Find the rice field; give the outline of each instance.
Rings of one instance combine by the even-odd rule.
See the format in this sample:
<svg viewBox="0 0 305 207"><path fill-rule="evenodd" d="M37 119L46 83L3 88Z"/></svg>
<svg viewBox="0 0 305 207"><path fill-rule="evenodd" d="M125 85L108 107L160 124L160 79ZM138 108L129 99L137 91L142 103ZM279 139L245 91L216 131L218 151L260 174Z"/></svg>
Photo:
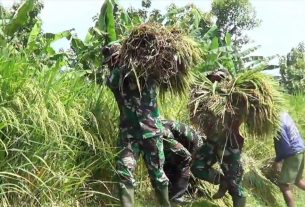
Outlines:
<svg viewBox="0 0 305 207"><path fill-rule="evenodd" d="M44 34L41 27L42 23L37 17L43 5L35 0L26 0L11 13L0 8L0 134L0 206L53 207L78 207L119 206L117 196L115 162L117 152L118 117L119 112L112 93L103 83L106 73L103 69L99 72L102 58L99 53L102 44L106 44L108 40L105 36L107 32L109 40L113 41L124 36L134 27L142 22L136 18L128 19L126 11L113 12L113 1L105 1L95 27L89 30L86 42L79 39L68 30L58 34ZM286 206L277 186L266 178L264 171L266 165L274 156L272 137L264 137L260 139L246 139L243 159L246 169L243 183L248 196L248 206ZM234 67L230 35L226 35L226 45L220 45L217 37L212 36L216 29L204 21L210 15L205 15L195 8L190 9L182 10L177 15L190 17L185 20L198 22L192 29L200 40L200 48L208 61L201 63L202 68L213 68L222 64ZM161 113L164 118L190 123L188 87L180 87L187 76L180 76L177 85L173 87L180 96L176 96L168 89L160 98ZM137 184L136 193L137 206L154 206L155 201L144 163L140 160L136 172ZM304 95L285 95L286 107L296 121L301 132L305 137L305 120ZM190 206L231 206L231 200L228 195L223 199L215 201L209 198L218 188L201 181L200 186L206 195L198 199ZM188 69L199 58L197 53L192 54L191 34L182 37L186 43L182 49L179 57L191 58L184 63L184 70ZM70 39L72 51L57 52L50 46L52 42L63 38ZM305 194L295 189L298 205L302 206L305 202ZM180 19L181 23L189 28L189 24ZM64 66L71 66L70 70L63 70ZM175 21L168 21L172 27ZM170 78L166 81L178 81Z"/></svg>
<svg viewBox="0 0 305 207"><path fill-rule="evenodd" d="M1 159L1 181L0 186L1 206L21 206L26 202L28 206L76 206L117 205L114 160L116 153L116 143L118 115L118 110L111 92L107 88L95 84L83 78L82 73L76 71L60 74L58 68L53 68L47 71L42 70L38 72L28 64L21 55L6 56L5 51L1 50L0 71L2 78L0 82L1 149L0 153ZM261 174L260 168L266 159L274 157L272 142L266 142L256 141L256 143L246 143L245 158L247 169L244 180L244 184L247 190L250 205L264 206L276 202L283 207L283 200L277 188ZM187 97L181 98L167 96L167 98L160 100L162 113L165 118L188 122ZM139 206L144 206L140 203L150 200L151 189L144 165L140 162L137 171L138 186L137 191ZM304 119L305 111L303 107L304 95L286 97L288 108L297 122L304 136ZM222 201L213 202L205 197L197 201L192 206L199 206L206 202L213 206L226 206L230 201L228 196ZM217 190L214 186L208 186L204 182L201 186L212 192ZM299 198L305 197L300 193Z"/></svg>

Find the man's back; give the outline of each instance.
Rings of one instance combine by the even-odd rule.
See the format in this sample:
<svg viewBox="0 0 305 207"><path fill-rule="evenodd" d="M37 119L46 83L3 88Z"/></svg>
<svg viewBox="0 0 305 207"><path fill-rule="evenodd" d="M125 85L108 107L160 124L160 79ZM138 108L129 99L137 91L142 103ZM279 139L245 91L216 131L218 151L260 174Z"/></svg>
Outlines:
<svg viewBox="0 0 305 207"><path fill-rule="evenodd" d="M305 149L304 142L302 137L293 120L290 115L286 112L281 114L281 127L277 136L274 141L276 153L276 160L279 161L293 155L304 151Z"/></svg>
<svg viewBox="0 0 305 207"><path fill-rule="evenodd" d="M143 138L149 138L161 133L162 127L160 120L160 114L157 103L157 86L155 82L150 82L143 87L140 91L136 83L129 78L123 80L119 71L121 68L115 68L111 73L110 77L108 80L108 85L111 89L114 94L120 110L120 127L127 129L132 129L138 132L143 135Z"/></svg>

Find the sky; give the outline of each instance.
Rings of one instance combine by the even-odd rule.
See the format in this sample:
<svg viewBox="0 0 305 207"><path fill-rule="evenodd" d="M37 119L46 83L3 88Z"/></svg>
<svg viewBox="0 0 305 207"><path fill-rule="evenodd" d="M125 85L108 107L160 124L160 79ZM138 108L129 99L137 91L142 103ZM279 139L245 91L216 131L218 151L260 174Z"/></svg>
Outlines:
<svg viewBox="0 0 305 207"><path fill-rule="evenodd" d="M254 42L253 45L261 45L260 49L255 53L260 55L269 56L277 54L285 55L300 42L305 40L305 0L251 0L252 5L255 7L257 13L257 17L262 20L261 26L247 33ZM41 17L43 21L43 30L46 32L54 32L54 33L73 28L74 28L79 38L83 39L85 36L89 27L93 25L93 17L98 14L104 0L44 0L44 8L41 14ZM198 6L204 11L209 11L211 7L211 0L152 0L152 8L156 8L164 11L169 4L174 3L177 5L182 6L188 3L192 3ZM131 6L136 8L141 6L141 0L119 0L120 4L126 8ZM0 0L0 3L8 7L16 0ZM68 47L68 42L57 42L54 47Z"/></svg>

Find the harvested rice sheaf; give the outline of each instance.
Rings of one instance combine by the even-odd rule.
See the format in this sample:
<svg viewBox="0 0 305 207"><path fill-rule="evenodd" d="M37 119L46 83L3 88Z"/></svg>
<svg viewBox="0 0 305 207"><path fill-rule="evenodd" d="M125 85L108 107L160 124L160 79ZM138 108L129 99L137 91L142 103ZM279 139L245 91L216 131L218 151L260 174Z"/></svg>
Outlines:
<svg viewBox="0 0 305 207"><path fill-rule="evenodd" d="M279 116L283 103L282 95L278 87L278 83L270 77L258 71L246 71L231 79L227 79L221 82L217 82L213 83L206 78L203 74L197 75L193 86L191 92L190 110L192 122L198 126L203 131L209 135L209 132L226 128L230 128L233 120L243 122L249 134L255 137L267 136L274 133L278 129L279 123Z"/></svg>
<svg viewBox="0 0 305 207"><path fill-rule="evenodd" d="M180 31L176 29L170 29L158 24L144 24L134 28L130 35L123 42L120 54L120 64L124 70L124 75L136 78L140 84L140 89L150 80L157 81L160 87L160 92L164 92L169 90L175 93L183 93L188 86L188 77L190 69L200 60L200 50L194 40L186 36Z"/></svg>

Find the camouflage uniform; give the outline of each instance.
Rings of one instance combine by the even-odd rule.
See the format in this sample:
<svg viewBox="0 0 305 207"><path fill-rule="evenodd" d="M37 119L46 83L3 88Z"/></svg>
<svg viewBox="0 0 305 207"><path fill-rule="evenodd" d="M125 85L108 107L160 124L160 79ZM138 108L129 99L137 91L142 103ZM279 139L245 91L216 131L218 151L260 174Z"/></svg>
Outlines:
<svg viewBox="0 0 305 207"><path fill-rule="evenodd" d="M141 94L140 94L136 84L133 83L130 79L125 78L123 85L120 73L120 68L114 68L108 80L108 85L114 94L119 107L120 113L119 150L121 150L117 162L117 173L119 178L120 192L120 199L123 206L133 206L134 201L133 196L133 190L135 185L134 172L136 167L136 163L141 153L143 153L145 162L153 185L161 205L166 206L170 206L168 199L168 179L163 171L164 157L162 137L163 129L159 116L159 110L157 106L157 101L156 84L153 82L147 83L146 87L142 89Z"/></svg>
<svg viewBox="0 0 305 207"><path fill-rule="evenodd" d="M207 135L207 140L199 150L198 150L193 158L193 162L191 168L192 173L198 178L202 179L214 184L220 184L219 190L212 198L219 198L223 197L227 189L232 197L234 207L244 207L246 204L246 200L245 195L241 186L241 182L243 174L243 169L241 161L241 153L244 141L244 138L240 135L239 130L242 120L231 119L226 121L226 124L230 124L230 126L211 125L208 130ZM212 83L220 82L226 79L232 79L231 75L227 69L218 69L208 74L207 77ZM220 164L223 174L211 167L217 162Z"/></svg>
<svg viewBox="0 0 305 207"><path fill-rule="evenodd" d="M203 146L198 150L193 158L193 162L191 168L191 170L195 177L202 179L214 184L220 184L221 182L225 182L228 190L234 201L234 198L241 198L245 197L244 191L241 186L241 182L243 174L243 169L241 161L241 153L243 145L243 137L237 133L228 133L222 132L214 136L212 141L208 136L207 142L204 142ZM223 174L222 174L217 170L211 167L217 162L220 164Z"/></svg>
<svg viewBox="0 0 305 207"><path fill-rule="evenodd" d="M182 123L171 121L166 120L162 120L162 124L164 125L165 129L164 135L165 137L164 142L163 140L164 145L165 161L164 170L170 182L170 192L169 194L171 199L175 199L182 196L186 192L188 185L190 177L190 165L192 158L192 154L203 144L202 138L197 132L188 126Z"/></svg>

